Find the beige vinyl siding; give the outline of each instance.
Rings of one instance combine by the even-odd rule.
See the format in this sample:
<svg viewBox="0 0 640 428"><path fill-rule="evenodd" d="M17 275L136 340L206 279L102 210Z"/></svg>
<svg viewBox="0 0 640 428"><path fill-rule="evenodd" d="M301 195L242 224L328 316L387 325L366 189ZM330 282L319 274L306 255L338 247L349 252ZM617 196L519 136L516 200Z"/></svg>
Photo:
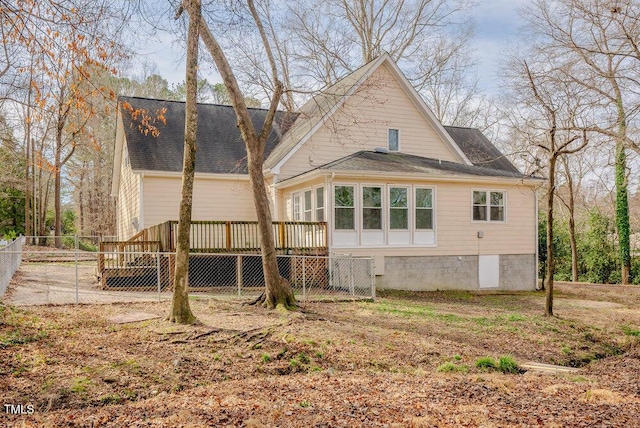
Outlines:
<svg viewBox="0 0 640 428"><path fill-rule="evenodd" d="M196 177L194 184L192 220L214 220L255 221L256 218L251 189L248 180L234 180ZM165 221L178 219L181 193L181 176L161 177L145 175L144 180L144 226L148 227Z"/></svg>
<svg viewBox="0 0 640 428"><path fill-rule="evenodd" d="M117 216L117 231L118 239L125 240L129 238L139 231L132 224L136 222L141 226L140 209L140 176L132 172L128 158L128 153L126 147L126 143L122 146L124 151L120 168L120 183L118 191Z"/></svg>
<svg viewBox="0 0 640 428"><path fill-rule="evenodd" d="M313 134L307 142L281 167L280 174L281 180L301 173L361 150L373 150L378 147L387 148L388 128L399 129L401 152L420 156L457 162L459 160L447 144L443 142L401 87L399 83L384 64L374 72L365 82L325 124Z"/></svg>
<svg viewBox="0 0 640 428"><path fill-rule="evenodd" d="M481 255L504 254L533 254L536 250L536 220L534 187L515 184L497 184L465 182L417 181L395 181L341 179L335 176L334 183L348 182L357 185L364 183L368 185L379 184L426 186L435 188L435 216L436 246L387 246L364 248L358 246L333 248L336 252L347 249L355 254L396 256L411 255ZM506 197L506 222L472 222L472 194L473 190L505 191ZM332 201L328 201L327 215L332 217ZM476 237L479 231L483 232L484 238ZM414 209L412 204L409 209Z"/></svg>

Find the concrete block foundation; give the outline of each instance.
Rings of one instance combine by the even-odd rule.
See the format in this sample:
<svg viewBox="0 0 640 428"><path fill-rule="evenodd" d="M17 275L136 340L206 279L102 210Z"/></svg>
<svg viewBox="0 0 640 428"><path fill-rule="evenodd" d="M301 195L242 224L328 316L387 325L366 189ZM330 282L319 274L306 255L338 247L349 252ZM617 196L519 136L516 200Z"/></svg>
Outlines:
<svg viewBox="0 0 640 428"><path fill-rule="evenodd" d="M467 256L384 256L384 275L376 275L376 288L381 289L391 289L417 291L456 290L479 290L479 271L478 267L479 259L477 255ZM534 290L536 283L536 267L535 254L499 255L498 288L483 288L483 290Z"/></svg>

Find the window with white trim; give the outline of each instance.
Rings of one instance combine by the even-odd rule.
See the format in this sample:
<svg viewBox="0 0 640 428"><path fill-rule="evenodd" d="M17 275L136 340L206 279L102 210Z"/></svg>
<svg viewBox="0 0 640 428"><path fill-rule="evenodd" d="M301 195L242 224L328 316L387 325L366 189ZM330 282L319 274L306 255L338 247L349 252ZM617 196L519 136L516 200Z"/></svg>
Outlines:
<svg viewBox="0 0 640 428"><path fill-rule="evenodd" d="M304 212L304 221L308 222L312 221L312 190L308 190L304 192L304 206L303 208Z"/></svg>
<svg viewBox="0 0 640 428"><path fill-rule="evenodd" d="M472 217L474 221L488 221L503 222L505 218L505 192L495 191L473 191L473 212Z"/></svg>
<svg viewBox="0 0 640 428"><path fill-rule="evenodd" d="M395 230L409 230L408 211L408 188L404 187L389 187L389 207L390 229Z"/></svg>
<svg viewBox="0 0 640 428"><path fill-rule="evenodd" d="M295 192L297 193L293 193L292 198L292 217L293 221L300 221L301 219L301 200L300 193Z"/></svg>
<svg viewBox="0 0 640 428"><path fill-rule="evenodd" d="M334 186L334 209L335 217L334 215L335 229L338 230L355 230L355 198L354 200L355 191L354 186Z"/></svg>
<svg viewBox="0 0 640 428"><path fill-rule="evenodd" d="M416 230L433 230L433 189L429 188L415 188L415 226Z"/></svg>
<svg viewBox="0 0 640 428"><path fill-rule="evenodd" d="M325 221L324 210L324 187L319 187L315 189L315 198L316 196L315 203L316 221Z"/></svg>
<svg viewBox="0 0 640 428"><path fill-rule="evenodd" d="M374 187L364 186L362 189L362 216L363 222L362 227L366 230L382 230L382 187Z"/></svg>
<svg viewBox="0 0 640 428"><path fill-rule="evenodd" d="M391 151L399 151L399 130L397 129L388 129L388 149Z"/></svg>

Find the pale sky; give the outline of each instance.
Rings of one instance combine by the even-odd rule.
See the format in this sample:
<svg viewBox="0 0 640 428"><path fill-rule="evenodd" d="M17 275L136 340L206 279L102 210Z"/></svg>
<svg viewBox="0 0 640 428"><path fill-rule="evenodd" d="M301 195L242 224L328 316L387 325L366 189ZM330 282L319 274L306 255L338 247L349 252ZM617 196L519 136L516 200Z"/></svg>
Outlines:
<svg viewBox="0 0 640 428"><path fill-rule="evenodd" d="M520 27L524 24L515 9L529 0L478 0L478 5L471 10L476 22L476 33L472 49L478 60L477 72L480 78L480 86L486 93L491 94L497 92L499 83L498 73L500 64L504 55L510 46L516 41ZM164 43L149 43L141 51L147 54L143 56L149 63L153 63L157 67L156 72L168 80L171 85L184 81L184 61L183 46L172 44L171 39L167 36ZM210 81L217 81L213 75L218 76L213 70L206 70L203 74ZM134 65L135 70L140 68Z"/></svg>
<svg viewBox="0 0 640 428"><path fill-rule="evenodd" d="M479 0L479 4L474 9L474 15L476 22L476 33L474 44L478 62L478 71L481 87L489 93L497 92L499 81L498 72L501 61L511 45L516 42L521 28L524 24L515 9L529 2L528 0Z"/></svg>

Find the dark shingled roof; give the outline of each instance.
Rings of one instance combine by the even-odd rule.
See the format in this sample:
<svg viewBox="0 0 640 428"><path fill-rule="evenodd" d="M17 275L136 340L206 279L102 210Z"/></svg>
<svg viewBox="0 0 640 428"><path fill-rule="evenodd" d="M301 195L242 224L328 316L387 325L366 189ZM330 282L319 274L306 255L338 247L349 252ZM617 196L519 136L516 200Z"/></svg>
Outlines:
<svg viewBox="0 0 640 428"><path fill-rule="evenodd" d="M500 170L509 171L515 173L519 173L518 169L492 144L480 130L473 128L468 128L444 126L445 129L471 162L475 165Z"/></svg>
<svg viewBox="0 0 640 428"><path fill-rule="evenodd" d="M474 166L442 161L399 153L384 154L369 152L361 152L340 159L319 168L364 170L417 172L426 170L485 176L508 177L524 177L478 129L453 127L444 127ZM185 103L181 102L132 97L119 97L119 101L129 103L134 110L143 109L153 121L165 107L166 124L159 120L154 122L160 133L156 138L150 132L144 133L145 127L140 124L140 116L134 119L127 109L122 109L122 116L131 166L135 170L182 172ZM246 173L246 150L236 123L236 117L231 105L198 104L198 121L196 171L202 173ZM277 112L272 131L266 143L264 159L270 154L298 117L298 113ZM256 130L261 129L267 110L263 109L249 109Z"/></svg>
<svg viewBox="0 0 640 428"><path fill-rule="evenodd" d="M146 136L142 131L146 128L140 123L140 117L134 119L127 109L122 109L122 116L131 166L135 170L146 170L176 172L182 171L183 163L185 102L180 102L131 97L119 97L119 102L127 102L135 109L145 109L147 115L155 120L163 108L167 109L164 114L166 125L157 119L154 124L160 132L156 138L149 131ZM236 125L236 116L231 106L207 104L198 104L198 118L196 172L205 173L246 173L246 148L241 138L239 129ZM266 143L264 157L267 157L296 118L297 114L282 112L277 112L272 131ZM263 109L248 109L257 132L261 129L267 110Z"/></svg>
<svg viewBox="0 0 640 428"><path fill-rule="evenodd" d="M358 171L381 172L417 173L432 177L437 176L467 175L483 177L520 178L528 178L517 171L508 171L478 166L472 166L448 161L444 161L396 152L361 151L316 168L331 171Z"/></svg>

